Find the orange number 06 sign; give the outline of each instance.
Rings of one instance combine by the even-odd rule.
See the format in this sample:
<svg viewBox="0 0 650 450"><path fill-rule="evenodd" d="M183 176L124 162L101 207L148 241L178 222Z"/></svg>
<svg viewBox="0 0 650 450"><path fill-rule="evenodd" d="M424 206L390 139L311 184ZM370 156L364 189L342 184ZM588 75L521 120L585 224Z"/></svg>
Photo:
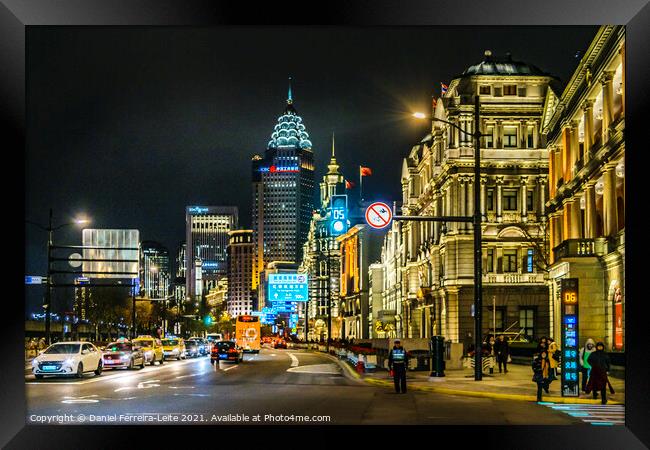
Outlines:
<svg viewBox="0 0 650 450"><path fill-rule="evenodd" d="M565 292L564 295L564 303L567 304L573 304L577 303L577 296L575 292Z"/></svg>

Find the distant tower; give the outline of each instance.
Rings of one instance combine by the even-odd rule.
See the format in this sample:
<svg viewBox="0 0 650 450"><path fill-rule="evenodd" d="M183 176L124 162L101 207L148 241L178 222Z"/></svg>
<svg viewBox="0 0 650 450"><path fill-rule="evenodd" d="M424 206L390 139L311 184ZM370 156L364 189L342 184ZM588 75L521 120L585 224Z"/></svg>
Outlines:
<svg viewBox="0 0 650 450"><path fill-rule="evenodd" d="M228 247L228 297L227 306L228 314L232 317L240 315L251 314L252 311L258 309L254 301L254 275L254 261L255 255L254 251L253 230L237 230L231 232Z"/></svg>
<svg viewBox="0 0 650 450"><path fill-rule="evenodd" d="M311 143L305 127L293 104L292 88L290 83L285 109L278 119L263 157L257 154L252 159L253 205L252 212L253 237L256 247L256 274L260 273L268 263L275 261L300 262L302 255L302 247L307 238L311 216L314 208L314 156Z"/></svg>

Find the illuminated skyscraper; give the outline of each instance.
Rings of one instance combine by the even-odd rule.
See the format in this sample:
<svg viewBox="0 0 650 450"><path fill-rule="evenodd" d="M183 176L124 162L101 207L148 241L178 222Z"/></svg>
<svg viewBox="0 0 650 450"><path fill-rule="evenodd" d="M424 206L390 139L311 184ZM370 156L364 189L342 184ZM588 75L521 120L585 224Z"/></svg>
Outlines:
<svg viewBox="0 0 650 450"><path fill-rule="evenodd" d="M254 263L254 242L252 236L252 230L237 230L231 232L228 248L228 295L227 306L228 312L231 317L235 317L239 315L250 314L257 306L254 301L254 279L253 275Z"/></svg>
<svg viewBox="0 0 650 450"><path fill-rule="evenodd" d="M278 261L300 262L302 257L302 246L307 239L312 212L314 208L314 158L311 141L304 125L293 104L292 94L290 85L285 109L278 119L263 157L256 154L252 159L253 203L252 214L253 237L256 247L256 274L260 273L269 262Z"/></svg>
<svg viewBox="0 0 650 450"><path fill-rule="evenodd" d="M185 261L186 295L193 298L200 297L205 290L206 294L211 287L215 287L219 278L226 276L227 272L227 249L230 231L237 228L238 220L238 208L231 206L187 206L186 211L186 256Z"/></svg>
<svg viewBox="0 0 650 450"><path fill-rule="evenodd" d="M140 252L140 278L143 283L143 287L146 294L149 298L163 298L167 296L171 279L171 275L169 253L168 249L159 243L151 241L145 241L141 243Z"/></svg>

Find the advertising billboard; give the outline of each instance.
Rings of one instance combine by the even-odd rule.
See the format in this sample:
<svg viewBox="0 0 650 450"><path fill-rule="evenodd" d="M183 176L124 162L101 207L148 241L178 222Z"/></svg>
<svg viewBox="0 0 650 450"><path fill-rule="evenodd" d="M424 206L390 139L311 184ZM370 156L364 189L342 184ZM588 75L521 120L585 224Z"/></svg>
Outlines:
<svg viewBox="0 0 650 450"><path fill-rule="evenodd" d="M287 273L279 273L275 274L269 274L268 281L268 299L272 302L306 302L308 299L308 289L307 274Z"/></svg>
<svg viewBox="0 0 650 450"><path fill-rule="evenodd" d="M84 229L82 233L83 253L83 259L92 261L83 261L82 272L84 277L93 278L137 278L139 267L139 231L134 229Z"/></svg>

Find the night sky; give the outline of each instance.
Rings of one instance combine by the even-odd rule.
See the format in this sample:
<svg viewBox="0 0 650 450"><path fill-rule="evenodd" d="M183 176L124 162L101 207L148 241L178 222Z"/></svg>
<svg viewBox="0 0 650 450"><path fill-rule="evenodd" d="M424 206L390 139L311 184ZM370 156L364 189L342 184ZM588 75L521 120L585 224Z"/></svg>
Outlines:
<svg viewBox="0 0 650 450"><path fill-rule="evenodd" d="M144 28L28 27L27 32L27 130L25 219L46 225L49 207L54 209L54 225L69 221L80 212L93 218L92 228L139 228L141 240L161 241L175 258L177 246L184 238L184 210L186 205L237 205L240 225L250 227L251 193L250 157L264 152L274 126L286 103L288 76L293 77L294 106L302 117L313 144L317 165L316 182L320 182L330 155L332 130L336 133L337 158L344 176L358 184L358 164L372 167L373 175L364 179L365 199L400 200L401 160L426 133L427 125L408 117L413 110L429 111L432 94L440 96L440 82L449 83L452 78L483 59L484 50L490 49L496 58L510 51L514 59L531 63L567 83L598 27L564 27L254 28ZM26 275L46 274L46 233L26 224ZM69 227L55 233L55 243L81 245L80 229ZM28 286L28 311L41 301L42 289Z"/></svg>

